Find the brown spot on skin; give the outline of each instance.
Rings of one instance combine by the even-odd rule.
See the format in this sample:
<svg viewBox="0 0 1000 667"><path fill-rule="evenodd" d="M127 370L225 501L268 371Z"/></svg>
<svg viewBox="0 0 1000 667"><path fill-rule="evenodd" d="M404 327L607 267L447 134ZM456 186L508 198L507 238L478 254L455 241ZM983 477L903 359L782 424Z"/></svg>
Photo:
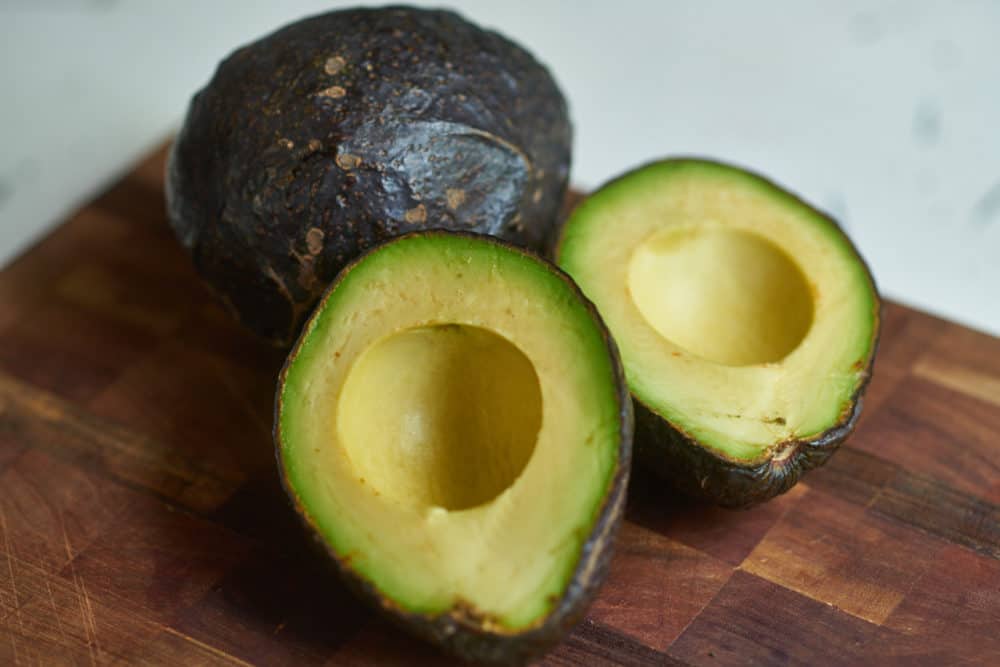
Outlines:
<svg viewBox="0 0 1000 667"><path fill-rule="evenodd" d="M543 184L543 200L532 206L536 165L524 155L565 177L570 133L562 97L547 71L511 45L517 67L493 69L489 65L504 59L507 46L488 37L490 57L483 61L478 28L449 13L401 10L383 12L351 11L314 16L240 49L239 56L221 65L203 99L212 101L189 114L177 171L171 191L194 204L173 206L171 220L185 239L196 230L225 224L232 234L202 234L194 266L233 295L248 326L271 338L291 336L303 323L290 321L289 310L272 283L257 267L269 260L298 300L311 306L320 295L304 293L297 282L300 266L287 252L288 241L304 256L309 256L306 234L311 226L331 230L314 262L316 285L320 292L360 251L398 233L428 225L490 233L538 250L549 238L549 222L554 219L565 179ZM218 137L234 132L249 117L265 143L232 142L220 147ZM220 224L218 211L233 211L233 191L253 205L249 216L226 215ZM521 232L504 225L525 203L531 207ZM423 224L407 223L405 213L424 202L427 216ZM465 199L454 210L448 207L447 189L464 189ZM497 180L515 180L498 196L488 196ZM491 113L483 120L478 100L486 100ZM255 241L232 245L233 234ZM415 114L429 121L414 128ZM349 216L355 229L339 228ZM411 64L434 61L430 70ZM358 158L336 156L356 149ZM511 118L518 132L505 130ZM200 187L199 179L220 187ZM402 37L391 36L396 25Z"/></svg>
<svg viewBox="0 0 1000 667"><path fill-rule="evenodd" d="M299 271L296 280L300 287L308 291L316 287L318 280L315 274L315 253L310 252L304 255L296 251L293 244L289 244L289 253L299 264ZM309 242L307 234L307 246Z"/></svg>
<svg viewBox="0 0 1000 667"><path fill-rule="evenodd" d="M297 279L297 283L305 290L310 291L317 285L317 279L315 274L311 255L307 260L300 265L300 270Z"/></svg>
<svg viewBox="0 0 1000 667"><path fill-rule="evenodd" d="M341 86L332 86L322 90L317 93L318 96L336 99L344 97L346 94L346 90Z"/></svg>
<svg viewBox="0 0 1000 667"><path fill-rule="evenodd" d="M323 247L324 233L321 229L314 227L307 232L306 239L307 248L310 255L315 255L319 254Z"/></svg>
<svg viewBox="0 0 1000 667"><path fill-rule="evenodd" d="M455 210L465 202L466 198L465 190L461 189L447 189L446 194L447 202L450 209Z"/></svg>
<svg viewBox="0 0 1000 667"><path fill-rule="evenodd" d="M406 221L409 223L417 224L425 222L427 217L426 209L422 203L414 208L406 211L404 215Z"/></svg>
<svg viewBox="0 0 1000 667"><path fill-rule="evenodd" d="M324 65L324 71L329 75L334 75L340 72L346 65L346 60L340 56L331 56L326 61Z"/></svg>
<svg viewBox="0 0 1000 667"><path fill-rule="evenodd" d="M346 153L345 154L341 154L336 157L336 164L342 169L349 170L357 168L361 163L361 157Z"/></svg>

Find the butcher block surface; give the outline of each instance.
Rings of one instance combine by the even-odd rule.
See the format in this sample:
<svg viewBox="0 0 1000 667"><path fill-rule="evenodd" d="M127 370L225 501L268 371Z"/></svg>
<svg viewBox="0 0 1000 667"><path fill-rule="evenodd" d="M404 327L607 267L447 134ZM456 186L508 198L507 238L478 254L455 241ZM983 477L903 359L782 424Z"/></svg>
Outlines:
<svg viewBox="0 0 1000 667"><path fill-rule="evenodd" d="M241 331L201 285L166 223L161 185L165 154L162 149L0 273L0 664L369 665L448 664L440 654L378 618L340 586L304 538L278 484L271 439L272 400L282 354ZM636 476L609 578L582 624L540 662L552 665L905 664L1000 664L1000 340L892 303L885 304L881 350L858 431L824 468L811 472L787 494L749 511L725 511L675 497L654 480Z"/></svg>

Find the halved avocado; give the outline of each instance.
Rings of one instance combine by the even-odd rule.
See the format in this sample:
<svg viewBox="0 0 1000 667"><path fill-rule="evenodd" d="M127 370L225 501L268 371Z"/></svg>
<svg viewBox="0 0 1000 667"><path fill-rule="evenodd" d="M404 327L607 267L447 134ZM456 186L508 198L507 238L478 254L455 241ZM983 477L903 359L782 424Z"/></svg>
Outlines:
<svg viewBox="0 0 1000 667"><path fill-rule="evenodd" d="M281 477L295 508L351 585L413 632L466 659L509 662L527 659L556 641L581 616L605 575L613 537L621 516L631 456L632 406L614 344L592 305L560 269L528 253L484 236L439 231L410 234L373 250L342 273L323 298L286 363L277 391L275 437Z"/></svg>
<svg viewBox="0 0 1000 667"><path fill-rule="evenodd" d="M673 159L646 165L606 185L575 208L564 227L557 252L558 262L597 306L618 343L636 407L636 459L686 492L729 507L749 506L788 490L804 471L822 464L853 429L861 411L862 395L871 373L879 333L880 302L870 271L835 221L766 179L735 167L697 159Z"/></svg>

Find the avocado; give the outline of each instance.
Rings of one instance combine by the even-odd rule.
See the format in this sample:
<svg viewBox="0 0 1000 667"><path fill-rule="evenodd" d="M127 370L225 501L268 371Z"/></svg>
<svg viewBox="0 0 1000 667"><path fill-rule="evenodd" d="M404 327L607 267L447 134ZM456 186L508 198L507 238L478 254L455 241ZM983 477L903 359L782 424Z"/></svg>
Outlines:
<svg viewBox="0 0 1000 667"><path fill-rule="evenodd" d="M636 461L672 482L677 489L724 506L745 507L787 491L806 470L822 465L854 428L862 409L862 396L872 372L880 326L880 301L870 272L849 239L833 220L765 178L732 166L699 159L669 159L643 166L603 186L574 210L565 224L557 249L558 261L599 309L619 346L636 409Z"/></svg>
<svg viewBox="0 0 1000 667"><path fill-rule="evenodd" d="M275 441L282 483L302 520L352 588L407 629L468 660L518 662L544 651L580 618L604 577L624 503L631 457L632 405L615 346L593 306L562 271L529 253L487 236L441 231L411 233L378 247L344 270L319 303L281 372L276 398Z"/></svg>
<svg viewBox="0 0 1000 667"><path fill-rule="evenodd" d="M194 96L170 156L167 177L168 212L173 228L203 278L235 315L251 329L280 346L289 346L322 291L345 265L367 249L391 237L415 230L440 228L487 233L536 250L552 242L554 220L566 189L572 135L565 99L548 71L521 47L498 34L476 27L453 12L390 7L336 11L301 20L235 51L221 63L208 85Z"/></svg>

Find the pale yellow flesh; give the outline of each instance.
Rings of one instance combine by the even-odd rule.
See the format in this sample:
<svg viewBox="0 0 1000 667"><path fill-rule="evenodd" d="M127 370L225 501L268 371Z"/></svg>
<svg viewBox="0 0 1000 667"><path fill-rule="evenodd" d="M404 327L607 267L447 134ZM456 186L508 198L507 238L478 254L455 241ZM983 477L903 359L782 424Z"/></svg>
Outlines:
<svg viewBox="0 0 1000 667"><path fill-rule="evenodd" d="M654 165L632 175L596 194L577 209L567 226L561 246L560 262L597 306L619 346L631 389L643 402L713 450L736 459L756 460L781 441L818 434L834 425L866 371L875 320L875 296L865 270L851 248L831 224L774 188L724 166L698 163L683 167Z"/></svg>
<svg viewBox="0 0 1000 667"><path fill-rule="evenodd" d="M709 361L735 366L777 362L796 348L812 325L813 301L805 277L797 265L778 246L758 235L717 225L688 226L674 225L652 235L636 247L629 266L628 287L637 308L650 325L665 338L692 353Z"/></svg>
<svg viewBox="0 0 1000 667"><path fill-rule="evenodd" d="M531 362L507 340L484 329L452 325L415 328L389 337L369 348L352 367L340 396L337 425L338 437L358 474L379 493L396 502L414 507L441 507L447 510L462 510L490 501L514 482L532 455L541 423L542 401L538 380Z"/></svg>
<svg viewBox="0 0 1000 667"><path fill-rule="evenodd" d="M607 489L621 437L611 358L592 319L564 283L521 256L480 241L468 247L446 238L416 239L383 247L354 270L329 298L287 373L280 419L282 458L292 490L325 540L386 598L408 611L433 614L468 605L493 618L497 628L517 629L534 623L562 596Z"/></svg>

